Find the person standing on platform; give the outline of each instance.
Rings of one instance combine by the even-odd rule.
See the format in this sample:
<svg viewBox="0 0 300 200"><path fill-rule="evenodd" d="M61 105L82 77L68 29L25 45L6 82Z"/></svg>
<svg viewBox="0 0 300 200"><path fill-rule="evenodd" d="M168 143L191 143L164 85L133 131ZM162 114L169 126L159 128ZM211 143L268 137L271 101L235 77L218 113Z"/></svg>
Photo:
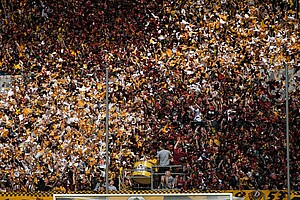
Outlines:
<svg viewBox="0 0 300 200"><path fill-rule="evenodd" d="M162 186L163 186L164 178L165 173L170 173L169 164L170 166L170 160L172 157L172 155L170 151L165 149L165 145L163 144L160 145L160 150L158 152L156 156L158 160L159 166L158 173L160 174L162 173L163 175L161 177L161 182L159 188Z"/></svg>
<svg viewBox="0 0 300 200"><path fill-rule="evenodd" d="M170 151L165 149L165 145L163 144L161 144L160 148L160 152L159 150L156 156L158 160L160 168L163 168L161 169L162 171L163 169L164 173L170 164L170 159L173 157Z"/></svg>

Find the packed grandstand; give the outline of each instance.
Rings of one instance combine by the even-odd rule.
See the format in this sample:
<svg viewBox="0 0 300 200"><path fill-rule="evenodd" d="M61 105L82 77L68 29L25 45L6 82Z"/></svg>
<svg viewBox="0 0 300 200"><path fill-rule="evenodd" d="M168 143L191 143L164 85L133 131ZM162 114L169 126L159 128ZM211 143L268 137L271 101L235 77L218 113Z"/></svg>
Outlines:
<svg viewBox="0 0 300 200"><path fill-rule="evenodd" d="M186 0L174 1L126 0L88 1L72 0L62 1L48 0L1 1L0 17L0 69L3 77L10 77L11 82L2 92L0 98L0 191L79 191L104 190L106 162L105 147L105 69L109 68L109 176L111 188L120 190L126 188L120 183L124 170L132 169L135 163L141 161L154 162L161 143L174 155L171 164L184 166L185 179L178 178L174 188L207 190L252 189L287 189L286 179L285 100L285 77L283 71L285 64L289 66L290 84L289 98L290 108L290 129L291 189L297 191L300 186L300 140L299 80L300 58L300 40L299 21L296 17L293 1L251 0ZM183 149L179 154L177 148Z"/></svg>

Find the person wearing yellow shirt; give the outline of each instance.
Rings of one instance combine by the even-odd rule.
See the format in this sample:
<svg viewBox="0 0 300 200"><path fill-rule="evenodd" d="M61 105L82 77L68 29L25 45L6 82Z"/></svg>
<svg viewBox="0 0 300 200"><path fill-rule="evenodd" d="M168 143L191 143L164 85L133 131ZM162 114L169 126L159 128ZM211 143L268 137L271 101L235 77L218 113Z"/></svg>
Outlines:
<svg viewBox="0 0 300 200"><path fill-rule="evenodd" d="M66 193L66 188L63 186L62 185L60 181L59 180L56 184L56 185L53 189L53 191L58 192Z"/></svg>

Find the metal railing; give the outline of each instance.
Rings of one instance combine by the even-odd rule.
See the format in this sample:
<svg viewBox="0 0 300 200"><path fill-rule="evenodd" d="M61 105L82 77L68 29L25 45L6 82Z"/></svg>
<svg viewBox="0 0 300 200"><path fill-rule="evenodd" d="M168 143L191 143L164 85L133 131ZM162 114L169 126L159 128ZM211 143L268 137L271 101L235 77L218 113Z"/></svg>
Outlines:
<svg viewBox="0 0 300 200"><path fill-rule="evenodd" d="M186 179L186 175L184 172L185 165L176 165L162 166L156 165L149 168L145 167L144 169L129 169L123 170L123 175L121 180L122 182L122 186L124 186L125 179L129 179L130 180L132 184L132 188L137 189L146 189L157 190L161 190L164 188L159 188L160 181L160 177L166 174L164 173L166 172L161 172L160 168L166 168L171 172L171 176L181 176L183 181L187 180Z"/></svg>

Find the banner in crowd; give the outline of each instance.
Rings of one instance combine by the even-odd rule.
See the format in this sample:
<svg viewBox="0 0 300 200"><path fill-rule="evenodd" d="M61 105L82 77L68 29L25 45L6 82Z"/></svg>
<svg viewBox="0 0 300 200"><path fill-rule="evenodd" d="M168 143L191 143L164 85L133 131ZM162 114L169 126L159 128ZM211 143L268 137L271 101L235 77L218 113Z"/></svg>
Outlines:
<svg viewBox="0 0 300 200"><path fill-rule="evenodd" d="M270 200L287 200L287 191L279 190L274 191L268 190L261 190L257 191L253 190L219 190L217 191L208 191L212 193L232 193L234 198L234 199L255 200L253 199ZM53 200L53 195L56 192L31 193L0 193L0 200ZM177 191L137 191L138 192L140 199L149 200L163 200L171 198L163 195L166 194L172 194L174 192L174 196L172 195L173 199L176 197L176 194L182 194ZM122 196L118 196L118 194L127 194L123 191L117 191L112 194L116 194L116 196L111 196L107 199L112 200L131 200L130 194L136 194L136 191L127 191L130 195ZM291 200L300 200L300 192L291 192ZM63 198L66 200L83 200L80 197L80 193L76 192L78 193L78 198L74 197L74 193L71 198ZM193 200L197 199L201 199L201 197L192 196L188 196L184 199L189 199ZM143 197L143 194L156 194L156 192L161 195L157 196L156 195L152 196L150 195ZM96 200L94 199L100 200L105 199L105 194L103 194L104 198L100 197L94 198L89 199ZM196 193L202 193L197 191L192 191ZM209 193L207 191L204 193ZM137 199L135 195L135 199Z"/></svg>

